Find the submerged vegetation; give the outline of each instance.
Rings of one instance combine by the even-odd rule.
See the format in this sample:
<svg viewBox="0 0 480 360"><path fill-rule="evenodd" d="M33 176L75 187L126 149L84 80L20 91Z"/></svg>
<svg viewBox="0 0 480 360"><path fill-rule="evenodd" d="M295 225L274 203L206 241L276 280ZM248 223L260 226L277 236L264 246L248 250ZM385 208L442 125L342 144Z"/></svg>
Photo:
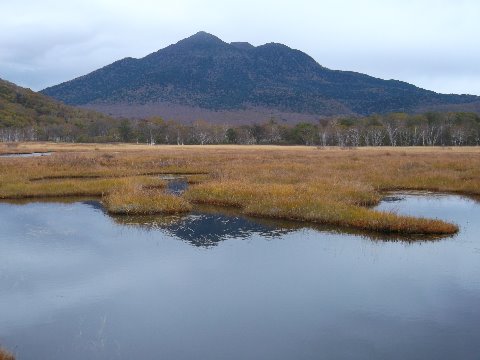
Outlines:
<svg viewBox="0 0 480 360"><path fill-rule="evenodd" d="M24 143L16 146L0 145L0 153L54 150L53 156L34 158L0 158L0 199L66 196L100 196L107 211L117 214L146 214L187 212L197 203L234 207L245 214L253 216L304 221L386 233L442 235L458 232L457 226L437 219L422 219L377 211L371 208L380 201L386 192L394 190L422 190L480 196L480 148L379 148L348 150L336 148L295 147L217 146L206 147L182 146L106 145ZM183 174L190 184L189 189L180 196L170 195L165 190L168 174Z"/></svg>

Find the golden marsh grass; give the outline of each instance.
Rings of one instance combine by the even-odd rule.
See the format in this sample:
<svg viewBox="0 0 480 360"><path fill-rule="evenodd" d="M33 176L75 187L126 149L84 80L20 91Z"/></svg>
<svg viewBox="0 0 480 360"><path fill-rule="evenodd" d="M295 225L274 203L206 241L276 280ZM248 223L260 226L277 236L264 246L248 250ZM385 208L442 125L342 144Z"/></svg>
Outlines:
<svg viewBox="0 0 480 360"><path fill-rule="evenodd" d="M18 152L54 151L53 156L37 158L0 158L0 199L35 197L74 196L102 196L108 211L119 213L167 213L188 211L193 203L200 203L236 207L247 215L320 223L381 232L413 234L451 234L459 230L456 226L436 219L420 219L372 210L387 191L422 190L480 196L480 148L362 148L351 150L332 148L264 146L152 146L128 144L110 145L82 144L23 143L16 146ZM186 174L191 188L181 197L168 196L163 190L166 182L160 178L160 174ZM0 145L0 153L12 152L8 145Z"/></svg>
<svg viewBox="0 0 480 360"><path fill-rule="evenodd" d="M180 197L164 193L163 191L156 188L146 187L132 180L128 183L115 188L106 195L102 201L108 212L112 214L123 215L140 215L163 214L169 214L182 213L190 211L192 207L186 200Z"/></svg>

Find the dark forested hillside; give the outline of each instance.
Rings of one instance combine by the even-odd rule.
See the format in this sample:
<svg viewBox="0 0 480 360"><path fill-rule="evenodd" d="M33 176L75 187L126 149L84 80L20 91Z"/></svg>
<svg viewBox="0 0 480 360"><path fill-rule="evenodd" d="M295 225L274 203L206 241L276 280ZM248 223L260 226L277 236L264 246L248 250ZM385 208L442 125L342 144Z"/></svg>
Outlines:
<svg viewBox="0 0 480 360"><path fill-rule="evenodd" d="M314 122L298 122L294 125L273 118L263 122L247 124L240 124L233 122L214 123L200 120L188 124L156 117L117 120L101 114L68 106L27 89L22 88L0 79L0 142L6 142L36 140L82 142L130 142L156 144L294 144L349 147L366 146L451 146L480 145L480 115L470 112L429 112L421 114L392 113L383 115L327 117Z"/></svg>
<svg viewBox="0 0 480 360"><path fill-rule="evenodd" d="M112 118L96 112L80 109L65 105L44 95L32 91L0 79L0 140L7 141L45 139L52 140L59 139L64 140L75 139L88 128L100 128L104 125L109 128L114 121Z"/></svg>
<svg viewBox="0 0 480 360"><path fill-rule="evenodd" d="M401 81L380 79L358 73L332 70L323 67L306 54L281 44L271 43L256 47L248 43L226 43L212 35L202 32L140 59L126 58L79 78L44 90L43 93L71 105L80 105L100 109L108 109L110 113L132 114L128 107L133 107L140 117L147 115L161 115L165 105L187 108L223 111L261 109L293 114L318 115L367 115L375 113L401 112L413 112L428 110L456 111L480 109L480 97L465 95L444 95L422 89ZM142 109L140 105L149 105L150 113L141 114Z"/></svg>

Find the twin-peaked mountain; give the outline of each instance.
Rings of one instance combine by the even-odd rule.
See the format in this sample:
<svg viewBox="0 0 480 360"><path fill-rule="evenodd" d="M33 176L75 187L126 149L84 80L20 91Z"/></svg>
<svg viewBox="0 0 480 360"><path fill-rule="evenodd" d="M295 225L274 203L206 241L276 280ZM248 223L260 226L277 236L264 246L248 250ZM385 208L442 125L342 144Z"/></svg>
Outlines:
<svg viewBox="0 0 480 360"><path fill-rule="evenodd" d="M119 115L133 116L166 115L173 117L177 111L179 119L188 118L188 112L202 111L208 121L208 115L242 113L246 115L274 113L295 116L311 116L384 113L401 111L412 112L427 110L479 110L480 97L468 95L447 95L425 90L401 81L380 79L354 72L330 70L318 64L313 58L302 52L277 43L271 43L255 47L248 43L227 43L212 35L201 32L140 59L126 58L79 78L45 89L43 93L71 105L80 105Z"/></svg>

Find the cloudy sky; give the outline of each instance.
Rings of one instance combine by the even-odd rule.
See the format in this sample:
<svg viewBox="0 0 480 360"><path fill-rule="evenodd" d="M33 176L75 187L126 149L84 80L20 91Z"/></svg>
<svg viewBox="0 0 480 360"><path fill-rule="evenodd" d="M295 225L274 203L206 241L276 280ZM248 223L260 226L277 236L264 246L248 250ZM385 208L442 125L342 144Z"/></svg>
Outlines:
<svg viewBox="0 0 480 360"><path fill-rule="evenodd" d="M0 77L36 90L80 76L124 57L142 57L201 30L214 34L226 41L248 41L255 45L271 42L279 42L308 53L322 65L333 69L352 70L387 79L400 79L437 92L480 94L480 1L476 0L259 0L230 1L226 0L158 0L0 0Z"/></svg>

